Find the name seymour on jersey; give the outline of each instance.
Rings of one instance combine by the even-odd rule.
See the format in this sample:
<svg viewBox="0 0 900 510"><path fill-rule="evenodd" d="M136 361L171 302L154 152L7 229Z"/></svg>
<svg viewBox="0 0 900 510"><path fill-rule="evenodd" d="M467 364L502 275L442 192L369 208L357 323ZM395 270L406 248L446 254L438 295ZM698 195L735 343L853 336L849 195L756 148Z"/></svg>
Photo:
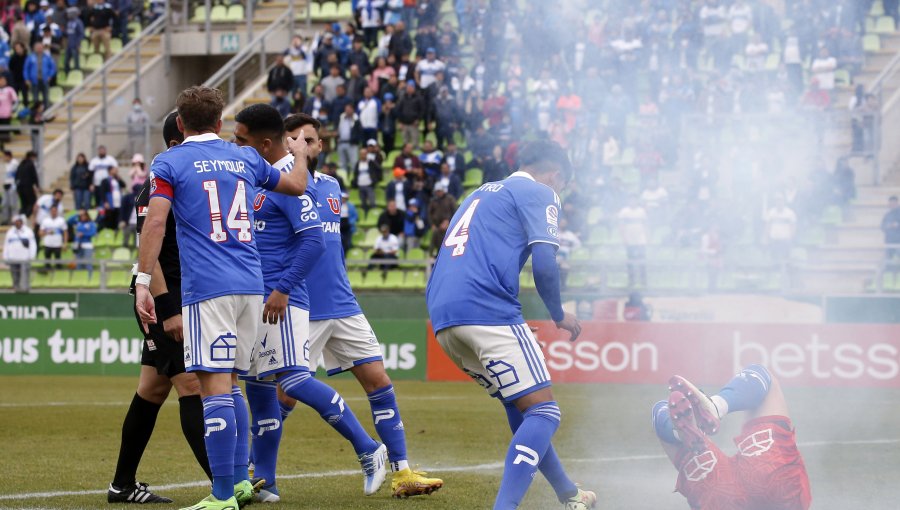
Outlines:
<svg viewBox="0 0 900 510"><path fill-rule="evenodd" d="M199 161L195 161L192 165L197 169L197 173L227 171L237 173L246 173L245 168L245 163L242 161L220 160L203 160Z"/></svg>

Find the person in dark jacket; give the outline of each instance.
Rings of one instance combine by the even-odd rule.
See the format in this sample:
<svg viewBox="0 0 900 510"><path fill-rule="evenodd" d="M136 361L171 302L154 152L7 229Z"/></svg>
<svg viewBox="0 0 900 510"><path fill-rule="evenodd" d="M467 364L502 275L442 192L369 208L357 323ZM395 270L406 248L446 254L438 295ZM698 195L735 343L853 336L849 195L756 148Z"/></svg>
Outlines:
<svg viewBox="0 0 900 510"><path fill-rule="evenodd" d="M112 35L112 27L114 23L116 15L110 4L107 3L103 0L94 0L92 8L86 13L88 21L88 25L91 30L90 39L94 49L94 53L100 53L100 46L103 46L104 61L109 59L110 55L110 42Z"/></svg>
<svg viewBox="0 0 900 510"><path fill-rule="evenodd" d="M82 41L85 36L85 28L83 23L79 16L79 9L76 7L71 7L66 10L67 20L65 24L66 42L64 67L67 75L72 68L80 70L80 49ZM74 68L72 65L74 60Z"/></svg>
<svg viewBox="0 0 900 510"><path fill-rule="evenodd" d="M402 135L404 144L412 144L413 148L418 148L420 133L419 125L426 115L426 103L424 98L416 89L415 81L409 79L404 93L399 100L395 109L395 117L397 121L397 125Z"/></svg>
<svg viewBox="0 0 900 510"><path fill-rule="evenodd" d="M267 80L267 89L274 101L280 90L281 92L281 97L285 97L293 88L293 74L290 68L284 62L284 56L280 54L276 56L276 62L274 67L269 72Z"/></svg>
<svg viewBox="0 0 900 510"><path fill-rule="evenodd" d="M438 148L444 150L446 140L452 140L455 133L459 128L459 110L456 101L449 94L449 89L445 86L441 86L438 96L435 100L433 110L436 123L435 131Z"/></svg>
<svg viewBox="0 0 900 510"><path fill-rule="evenodd" d="M28 151L25 157L18 167L16 174L16 188L19 196L20 210L20 214L28 216L32 213L34 206L41 191L36 167L37 155L34 151Z"/></svg>
<svg viewBox="0 0 900 510"><path fill-rule="evenodd" d="M16 91L22 94L23 98L23 104L29 104L29 89L25 86L24 71L25 61L28 55L26 47L20 43L14 43L13 52L9 60L9 72L11 76L11 84Z"/></svg>
<svg viewBox="0 0 900 510"><path fill-rule="evenodd" d="M89 168L87 159L84 153L78 153L76 160L70 170L70 187L74 193L75 205L75 209L90 209L91 205L91 198L90 187L92 183L92 173Z"/></svg>
<svg viewBox="0 0 900 510"><path fill-rule="evenodd" d="M461 179L459 178L457 174L453 173L448 163L445 161L440 164L440 174L435 181L435 184L442 183L447 187L447 193L454 197L458 201L462 195L464 190Z"/></svg>
<svg viewBox="0 0 900 510"><path fill-rule="evenodd" d="M409 35L406 30L406 24L402 21L396 23L394 32L390 40L388 47L389 54L393 55L397 61L400 61L404 55L410 55L413 48L413 43Z"/></svg>
<svg viewBox="0 0 900 510"><path fill-rule="evenodd" d="M371 64L368 55L363 47L363 40L359 37L355 37L352 48L348 56L348 65L351 70L354 65L358 67L359 72L361 76L368 76L371 70Z"/></svg>
<svg viewBox="0 0 900 510"><path fill-rule="evenodd" d="M483 183L496 182L504 179L510 174L509 167L502 156L502 149L500 145L496 145L493 150L491 156L484 160L483 173Z"/></svg>
<svg viewBox="0 0 900 510"><path fill-rule="evenodd" d="M441 182L437 182L434 187L433 196L428 207L428 218L432 231L432 235L431 254L434 255L438 252L441 246L450 222L458 206L456 199L447 192L447 186Z"/></svg>
<svg viewBox="0 0 900 510"><path fill-rule="evenodd" d="M382 212L377 221L379 231L383 225L387 225L391 234L401 237L404 235L406 218L404 212L398 209L396 201L392 200L387 202L385 210Z"/></svg>
<svg viewBox="0 0 900 510"><path fill-rule="evenodd" d="M360 204L365 214L375 205L375 187L381 182L383 175L381 166L377 159L368 159L368 151L366 148L360 148L358 160L353 170L351 178L351 187L359 189L359 196Z"/></svg>
<svg viewBox="0 0 900 510"><path fill-rule="evenodd" d="M101 184L101 194L104 198L105 222L105 227L116 231L119 227L120 213L126 193L125 183L118 175L118 167L113 167L109 169L109 175Z"/></svg>
<svg viewBox="0 0 900 510"><path fill-rule="evenodd" d="M450 168L452 173L457 176L460 181L464 181L465 179L466 162L463 154L459 152L456 143L451 138L447 142L446 148L444 151L444 158L442 162L447 164Z"/></svg>
<svg viewBox="0 0 900 510"><path fill-rule="evenodd" d="M23 76L25 81L25 85L34 92L34 98L36 102L40 96L44 106L49 106L49 85L56 75L57 71L56 63L49 50L45 51L45 46L39 41L34 44L33 53L26 58L23 71Z"/></svg>

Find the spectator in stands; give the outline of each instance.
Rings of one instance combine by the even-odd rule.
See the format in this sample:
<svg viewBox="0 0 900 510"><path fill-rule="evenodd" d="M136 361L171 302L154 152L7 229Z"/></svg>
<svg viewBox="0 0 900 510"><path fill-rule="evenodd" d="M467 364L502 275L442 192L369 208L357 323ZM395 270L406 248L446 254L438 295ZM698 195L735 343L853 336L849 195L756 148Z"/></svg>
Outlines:
<svg viewBox="0 0 900 510"><path fill-rule="evenodd" d="M354 64L349 66L349 78L347 79L346 86L347 95L351 101L355 103L363 98L364 91L369 81L361 74L360 67Z"/></svg>
<svg viewBox="0 0 900 510"><path fill-rule="evenodd" d="M35 102L40 97L44 106L49 106L49 84L55 78L57 71L55 60L44 46L42 42L38 41L33 46L33 52L26 58L23 71L23 75L26 87L33 91Z"/></svg>
<svg viewBox="0 0 900 510"><path fill-rule="evenodd" d="M40 26L46 22L46 18L44 12L39 7L39 3L35 1L28 1L25 5L25 9L24 16L25 24L33 38L39 31Z"/></svg>
<svg viewBox="0 0 900 510"><path fill-rule="evenodd" d="M15 90L22 95L23 103L29 105L29 90L25 83L24 70L26 60L28 56L26 46L19 42L13 43L13 53L10 57L9 62L9 70L12 80L12 85Z"/></svg>
<svg viewBox="0 0 900 510"><path fill-rule="evenodd" d="M62 33L58 26L54 24L50 25L44 25L41 30L41 38L39 39L43 44L48 53L55 59L61 55L62 49Z"/></svg>
<svg viewBox="0 0 900 510"><path fill-rule="evenodd" d="M396 115L395 111L396 105L394 101L394 94L388 93L383 96L384 102L381 109L379 129L382 136L382 143L386 151L390 151L394 150L396 137Z"/></svg>
<svg viewBox="0 0 900 510"><path fill-rule="evenodd" d="M385 191L386 202L394 201L398 209L402 211L406 211L407 197L412 195L412 190L407 181L406 176L407 171L401 166L397 166L396 161L393 171L394 179L387 184Z"/></svg>
<svg viewBox="0 0 900 510"><path fill-rule="evenodd" d="M103 197L103 208L105 211L105 228L118 231L119 227L120 214L124 194L126 194L124 181L118 176L118 167L110 167L107 178L102 181L100 185L101 193Z"/></svg>
<svg viewBox="0 0 900 510"><path fill-rule="evenodd" d="M629 297L623 308L623 319L627 322L650 322L652 315L652 309L645 303L641 294L637 292L632 292Z"/></svg>
<svg viewBox="0 0 900 510"><path fill-rule="evenodd" d="M427 231L427 225L418 199L414 198L409 201L407 210L405 214L404 234L405 238L405 249L408 250L419 248L421 245L421 240Z"/></svg>
<svg viewBox="0 0 900 510"><path fill-rule="evenodd" d="M327 76L320 81L323 88L325 101L332 102L337 96L337 90L339 86L345 86L346 80L341 75L340 67L336 66L332 66Z"/></svg>
<svg viewBox="0 0 900 510"><path fill-rule="evenodd" d="M100 207L105 203L106 197L101 188L103 183L109 176L111 168L118 168L118 163L115 158L107 154L107 148L102 145L98 147L98 154L89 161L89 169L92 174L92 185L91 190L94 195L95 202L95 206Z"/></svg>
<svg viewBox="0 0 900 510"><path fill-rule="evenodd" d="M891 196L888 203L889 209L885 214L881 222L881 229L884 234L884 241L887 246L885 253L885 259L890 262L900 254L900 203L897 196Z"/></svg>
<svg viewBox="0 0 900 510"><path fill-rule="evenodd" d="M460 199L464 191L462 182L457 174L453 173L446 159L440 164L440 174L435 183L443 183L447 188L447 192L457 200Z"/></svg>
<svg viewBox="0 0 900 510"><path fill-rule="evenodd" d="M20 210L20 214L27 215L32 214L38 196L41 192L36 166L37 154L33 151L28 151L23 160L17 168L15 179L15 185L19 198Z"/></svg>
<svg viewBox="0 0 900 510"><path fill-rule="evenodd" d="M32 229L25 226L26 217L20 214L15 216L12 227L7 231L4 243L3 256L5 263L9 266L12 278L13 289L18 292L27 290L28 263L36 258L37 252L37 243Z"/></svg>
<svg viewBox="0 0 900 510"><path fill-rule="evenodd" d="M435 131L437 143L439 148L443 148L448 140L451 140L460 127L459 121L460 113L456 101L451 97L447 86L441 86L439 90L438 96L434 103L434 117L436 122Z"/></svg>
<svg viewBox="0 0 900 510"><path fill-rule="evenodd" d="M362 147L351 177L351 187L358 189L359 193L360 204L366 216L369 210L375 206L375 187L382 179L382 169L380 163L374 159L370 160L368 156L368 150Z"/></svg>
<svg viewBox="0 0 900 510"><path fill-rule="evenodd" d="M136 242L137 238L136 230L137 224L137 215L135 205L136 197L141 188L135 188L130 192L123 194L119 211L119 226L122 232L122 246L128 248L135 248L137 244Z"/></svg>
<svg viewBox="0 0 900 510"><path fill-rule="evenodd" d="M797 220L796 213L786 205L784 195L776 195L773 206L765 213L766 233L766 240L769 246L771 255L775 261L782 264L788 261L793 242L796 234Z"/></svg>
<svg viewBox="0 0 900 510"><path fill-rule="evenodd" d="M90 188L92 184L92 174L89 168L87 159L84 153L79 153L76 158L75 162L71 168L69 177L70 187L74 195L75 209L91 209L91 201Z"/></svg>
<svg viewBox="0 0 900 510"><path fill-rule="evenodd" d="M420 164L428 177L435 178L440 174L440 165L443 158L443 153L435 147L433 143L430 139L426 139L423 144L423 150L419 157Z"/></svg>
<svg viewBox="0 0 900 510"><path fill-rule="evenodd" d="M56 189L51 193L45 194L40 196L35 204L32 212L35 226L39 226L44 220L50 216L50 210L55 207L60 215L64 215L64 207L62 201L64 193L61 189Z"/></svg>
<svg viewBox="0 0 900 510"><path fill-rule="evenodd" d="M44 265L45 269L50 269L51 265L49 261L54 258L60 260L63 248L68 244L68 227L66 221L60 214L57 206L52 206L49 210L49 215L39 223L39 233L44 252L44 257L48 262ZM57 263L55 269L61 269L62 265Z"/></svg>
<svg viewBox="0 0 900 510"><path fill-rule="evenodd" d="M371 70L371 64L369 60L369 56L365 48L363 48L363 42L361 38L357 37L354 38L352 47L348 57L348 62L349 68L356 66L361 76L366 77L367 81Z"/></svg>
<svg viewBox="0 0 900 510"><path fill-rule="evenodd" d="M294 89L294 75L290 67L285 64L284 55L277 55L275 64L268 74L266 87L274 103L276 97L284 98L288 93Z"/></svg>
<svg viewBox="0 0 900 510"><path fill-rule="evenodd" d="M0 126L10 126L13 114L18 104L18 95L13 87L10 87L7 83L7 79L5 74L0 74ZM0 145L4 144L9 141L10 137L9 131L0 131Z"/></svg>
<svg viewBox="0 0 900 510"><path fill-rule="evenodd" d="M73 250L77 260L82 261L78 264L77 269L89 270L89 278L93 272L93 265L92 263L94 251L93 246L93 239L97 233L97 225L91 218L87 210L83 209L79 211L78 221L75 227Z"/></svg>
<svg viewBox="0 0 900 510"><path fill-rule="evenodd" d="M557 260L560 270L560 280L563 288L566 288L567 279L571 269L569 262L573 252L581 248L582 243L577 233L569 228L568 221L564 218L559 218L559 248L557 252Z"/></svg>
<svg viewBox="0 0 900 510"><path fill-rule="evenodd" d="M149 142L150 118L143 108L141 98L134 98L131 110L126 118L126 122L128 129L128 154L134 154L140 152L148 152L149 146L145 145Z"/></svg>
<svg viewBox="0 0 900 510"><path fill-rule="evenodd" d="M293 110L293 105L288 95L287 91L279 89L274 94L269 104L278 111L278 112L283 118L289 116Z"/></svg>
<svg viewBox="0 0 900 510"><path fill-rule="evenodd" d="M330 123L336 126L340 120L341 115L345 112L347 105L351 105L355 110L355 103L351 98L347 96L345 85L338 85L336 89L336 96L330 101L329 110L331 113L331 121Z"/></svg>
<svg viewBox="0 0 900 510"><path fill-rule="evenodd" d="M103 46L103 50L104 60L108 60L110 56L110 42L112 34L112 29L115 19L115 13L110 5L103 0L94 0L92 8L87 13L88 25L91 30L90 39L94 49L94 53L100 53L100 47Z"/></svg>
<svg viewBox="0 0 900 510"><path fill-rule="evenodd" d="M131 192L136 193L142 188L148 176L148 171L146 167L143 155L139 153L137 153L132 156L129 172L130 188Z"/></svg>
<svg viewBox="0 0 900 510"><path fill-rule="evenodd" d="M2 186L3 190L2 197L2 202L0 202L0 225L6 225L11 223L13 217L18 214L18 196L16 192L16 174L19 163L13 156L12 152L8 150L3 150L3 173Z"/></svg>
<svg viewBox="0 0 900 510"><path fill-rule="evenodd" d="M303 112L315 118L320 118L321 110L329 108L329 104L324 97L324 89L321 84L316 84L313 89L313 95L304 103Z"/></svg>
<svg viewBox="0 0 900 510"><path fill-rule="evenodd" d="M84 24L80 18L80 10L74 6L66 9L66 16L65 29L66 37L65 50L64 69L67 74L73 69L80 70L80 52L81 44L85 36L85 29Z"/></svg>
<svg viewBox="0 0 900 510"><path fill-rule="evenodd" d="M428 206L428 219L432 231L431 254L436 255L442 243L450 222L458 206L455 198L447 192L447 187L443 182L438 182L434 185L433 196Z"/></svg>
<svg viewBox="0 0 900 510"><path fill-rule="evenodd" d="M420 139L420 123L425 119L426 113L426 106L424 97L416 89L416 85L413 80L409 80L406 85L405 90L397 104L396 109L396 116L397 124L403 138L403 144L411 144L413 148L418 148Z"/></svg>
<svg viewBox="0 0 900 510"><path fill-rule="evenodd" d="M344 254L352 248L352 238L356 231L359 217L355 205L349 201L349 194L341 192L341 237Z"/></svg>
<svg viewBox="0 0 900 510"><path fill-rule="evenodd" d="M369 73L369 87L377 93L381 90L383 84L387 82L391 76L396 76L396 72L393 67L388 66L386 57L378 57L376 60L376 68Z"/></svg>
<svg viewBox="0 0 900 510"><path fill-rule="evenodd" d="M818 56L812 61L810 70L814 77L818 82L819 88L829 93L835 88L835 71L837 68L837 60L831 56L827 47L823 46L819 51Z"/></svg>
<svg viewBox="0 0 900 510"><path fill-rule="evenodd" d="M665 221L666 211L666 206L668 201L669 195L667 191L658 181L657 177L653 177L648 179L640 198L651 224L660 224Z"/></svg>
<svg viewBox="0 0 900 510"><path fill-rule="evenodd" d="M510 170L509 166L503 157L502 148L500 145L495 145L492 150L490 155L482 161L483 179L483 183L492 182L496 182L504 179L510 174Z"/></svg>
<svg viewBox="0 0 900 510"><path fill-rule="evenodd" d="M114 31L113 36L120 38L123 45L127 45L130 40L128 26L129 21L133 18L133 0L112 0L109 5L113 8L114 16ZM143 10L143 3L138 9Z"/></svg>
<svg viewBox="0 0 900 510"><path fill-rule="evenodd" d="M628 260L628 271L629 287L634 287L639 284L646 287L646 249L649 238L647 211L642 207L637 195L632 195L629 199L628 204L617 213L619 229L625 247Z"/></svg>
<svg viewBox="0 0 900 510"><path fill-rule="evenodd" d="M376 238L373 248L373 252L371 258L372 262L385 261L397 261L400 247L400 240L396 235L391 233L388 223L384 223L379 226L381 237ZM379 266L382 271L387 271L396 268L396 264L384 263ZM369 270L374 269L375 264L369 264Z"/></svg>
<svg viewBox="0 0 900 510"><path fill-rule="evenodd" d="M362 28L364 34L366 47L371 49L376 47L378 40L378 33L382 25L382 11L384 7L384 0L359 0L356 4L356 12L355 14L358 26Z"/></svg>
<svg viewBox="0 0 900 510"><path fill-rule="evenodd" d="M384 165L384 155L381 150L376 139L374 138L369 138L366 143L366 159L370 161L375 161L380 165Z"/></svg>
<svg viewBox="0 0 900 510"><path fill-rule="evenodd" d="M50 14L47 18L49 23L55 24L61 28L66 26L67 16L66 10L67 10L67 0L56 0L53 6L50 10Z"/></svg>
<svg viewBox="0 0 900 510"><path fill-rule="evenodd" d="M402 60L404 56L408 57L411 53L413 49L413 43L409 35L406 30L408 23L402 21L394 25L394 30L391 36L388 50L390 55L393 55L398 62Z"/></svg>
<svg viewBox="0 0 900 510"><path fill-rule="evenodd" d="M354 106L349 103L345 103L337 125L337 149L340 167L346 171L351 171L356 166L357 158L360 148L361 129L359 123L359 119L354 110Z"/></svg>
<svg viewBox="0 0 900 510"><path fill-rule="evenodd" d="M301 36L297 35L292 38L291 44L285 51L284 56L293 76L293 83L292 92L300 90L306 95L307 89L307 78L313 67L313 59L309 44L308 37L305 45Z"/></svg>
<svg viewBox="0 0 900 510"><path fill-rule="evenodd" d="M708 290L713 291L717 290L718 281L718 277L723 265L723 252L722 241L718 226L713 223L702 235L700 241L700 252L706 263L707 267Z"/></svg>
<svg viewBox="0 0 900 510"><path fill-rule="evenodd" d="M405 217L404 211L399 210L396 200L389 200L386 204L386 209L378 216L377 223L379 230L383 225L387 225L391 234L401 237L404 235Z"/></svg>
<svg viewBox="0 0 900 510"><path fill-rule="evenodd" d="M363 98L359 100L356 107L359 115L359 119L362 130L362 137L366 140L377 139L379 120L381 109L381 104L379 100L374 97L374 90L369 87L365 87L363 94Z"/></svg>
<svg viewBox="0 0 900 510"><path fill-rule="evenodd" d="M851 201L856 198L856 192L855 173L847 158L841 158L837 161L834 174L834 178L836 191L836 197L840 206L845 206Z"/></svg>
<svg viewBox="0 0 900 510"><path fill-rule="evenodd" d="M415 70L415 77L416 81L422 89L428 88L431 84L435 82L437 73L442 72L446 69L446 65L440 60L436 59L436 51L434 47L428 47L426 51L426 58L417 64Z"/></svg>
<svg viewBox="0 0 900 510"><path fill-rule="evenodd" d="M895 23L895 26L900 26L900 0L883 0L883 8L886 15L892 17ZM862 2L863 5L868 5L873 2Z"/></svg>

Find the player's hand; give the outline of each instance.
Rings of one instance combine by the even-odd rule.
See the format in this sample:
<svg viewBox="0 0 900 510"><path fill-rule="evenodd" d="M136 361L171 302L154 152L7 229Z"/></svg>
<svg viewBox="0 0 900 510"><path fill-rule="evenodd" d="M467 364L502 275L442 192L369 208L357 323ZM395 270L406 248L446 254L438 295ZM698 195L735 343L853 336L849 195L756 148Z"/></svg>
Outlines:
<svg viewBox="0 0 900 510"><path fill-rule="evenodd" d="M302 158L303 161L306 161L308 154L308 145L303 137L299 135L299 137L295 139L287 136L287 143L289 151L294 155L295 159Z"/></svg>
<svg viewBox="0 0 900 510"><path fill-rule="evenodd" d="M184 341L182 315L178 314L167 319L163 322L163 328L165 333L176 341L180 343Z"/></svg>
<svg viewBox="0 0 900 510"><path fill-rule="evenodd" d="M144 285L135 285L135 291L136 307L142 326L144 333L149 333L149 329L148 324L157 324L154 300L148 287Z"/></svg>
<svg viewBox="0 0 900 510"><path fill-rule="evenodd" d="M556 322L557 328L571 332L570 342L573 342L577 339L581 332L582 328L577 318L572 313L565 313L562 321Z"/></svg>
<svg viewBox="0 0 900 510"><path fill-rule="evenodd" d="M286 311L288 304L289 295L283 294L276 290L273 290L266 301L263 312L263 323L274 324L284 320Z"/></svg>

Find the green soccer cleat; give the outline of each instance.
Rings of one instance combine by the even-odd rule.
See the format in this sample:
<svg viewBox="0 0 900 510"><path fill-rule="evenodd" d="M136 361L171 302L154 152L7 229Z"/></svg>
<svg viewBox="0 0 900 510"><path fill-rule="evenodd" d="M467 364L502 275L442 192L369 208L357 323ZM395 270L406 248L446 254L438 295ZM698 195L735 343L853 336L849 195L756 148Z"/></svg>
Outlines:
<svg viewBox="0 0 900 510"><path fill-rule="evenodd" d="M262 488L265 483L265 479L258 478L252 483L248 480L244 480L234 485L234 498L237 502L240 508L242 508L252 503L255 495Z"/></svg>
<svg viewBox="0 0 900 510"><path fill-rule="evenodd" d="M219 500L212 495L205 498L198 503L192 506L179 509L182 510L239 510L239 506L237 501L234 496L226 500Z"/></svg>

